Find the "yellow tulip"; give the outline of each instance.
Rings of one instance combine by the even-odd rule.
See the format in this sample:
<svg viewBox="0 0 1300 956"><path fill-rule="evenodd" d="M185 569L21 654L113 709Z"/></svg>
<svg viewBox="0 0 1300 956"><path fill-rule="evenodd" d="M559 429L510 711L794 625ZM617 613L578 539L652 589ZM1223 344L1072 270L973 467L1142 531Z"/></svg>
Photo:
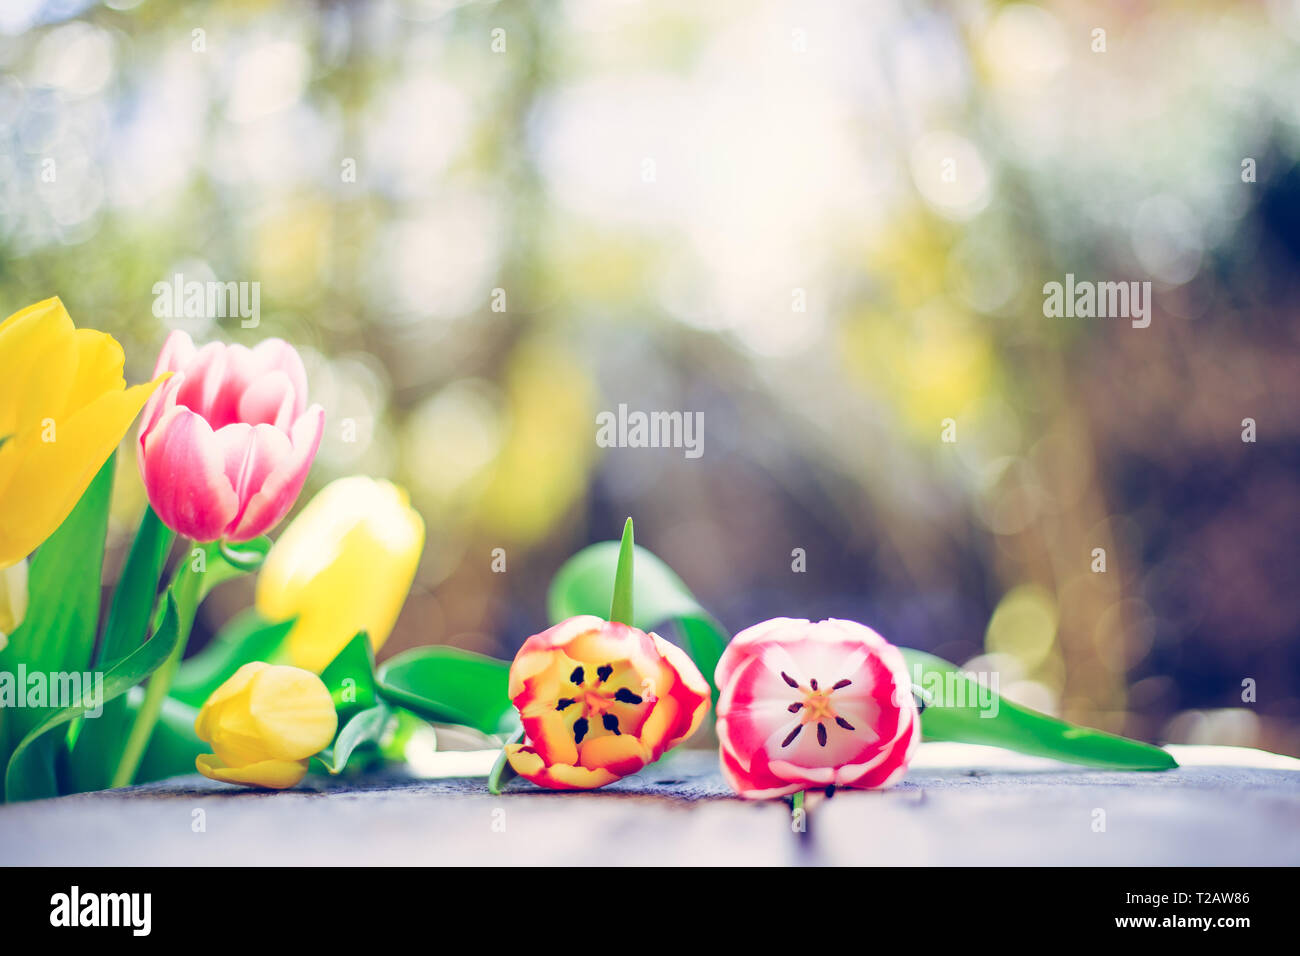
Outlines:
<svg viewBox="0 0 1300 956"><path fill-rule="evenodd" d="M7 645L7 635L13 633L22 622L25 615L28 597L27 578L27 564L24 559L8 568L0 570L0 651Z"/></svg>
<svg viewBox="0 0 1300 956"><path fill-rule="evenodd" d="M0 323L0 569L24 559L63 522L164 376L127 389L123 376L124 356L121 347L110 335L90 329L76 329L59 298L51 298L25 308Z"/></svg>
<svg viewBox="0 0 1300 956"><path fill-rule="evenodd" d="M329 691L317 675L294 667L253 662L244 665L212 694L200 710L194 727L199 738L211 745L216 753L196 757L197 770L211 779L281 790L296 785L306 774L310 758L332 743L337 726L337 716Z"/></svg>
<svg viewBox="0 0 1300 956"><path fill-rule="evenodd" d="M357 475L336 480L323 488L291 523L271 549L259 573L256 591L256 608L271 621L298 616L288 639L289 660L295 665L320 673L357 632L366 630L376 651L388 637L409 591L424 544L425 525L404 490L388 482Z"/></svg>

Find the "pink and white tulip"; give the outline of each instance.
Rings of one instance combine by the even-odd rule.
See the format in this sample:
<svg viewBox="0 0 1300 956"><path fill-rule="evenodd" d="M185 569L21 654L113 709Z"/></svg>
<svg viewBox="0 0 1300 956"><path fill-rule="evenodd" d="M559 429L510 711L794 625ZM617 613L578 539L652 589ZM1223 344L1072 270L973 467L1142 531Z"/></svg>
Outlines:
<svg viewBox="0 0 1300 956"><path fill-rule="evenodd" d="M832 619L813 624L806 620L779 618L757 624L737 634L722 654L714 675L720 694L716 716L723 775L742 797L757 799L778 797L806 789L831 787L884 788L900 781L920 739L920 721L905 663L900 651L871 629L855 622Z"/></svg>
<svg viewBox="0 0 1300 956"><path fill-rule="evenodd" d="M176 532L200 542L222 539L237 542L260 536L282 520L299 495L322 438L325 411L318 405L307 406L306 370L295 349L281 339L267 339L253 348L212 342L198 349L185 331L173 331L162 348L154 374L175 373L144 407L137 449L138 462L150 503L162 521Z"/></svg>

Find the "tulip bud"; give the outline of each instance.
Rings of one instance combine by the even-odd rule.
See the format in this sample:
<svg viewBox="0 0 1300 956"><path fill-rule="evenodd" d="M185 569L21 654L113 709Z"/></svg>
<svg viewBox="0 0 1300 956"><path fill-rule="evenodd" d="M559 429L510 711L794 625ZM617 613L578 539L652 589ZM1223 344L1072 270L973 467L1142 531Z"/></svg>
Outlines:
<svg viewBox="0 0 1300 956"><path fill-rule="evenodd" d="M194 727L199 738L213 747L214 754L202 754L195 760L198 771L211 779L276 789L288 788L300 782L308 770L309 758L330 745L337 728L337 716L330 693L318 676L294 667L253 662L244 665L212 694L200 710Z"/></svg>
<svg viewBox="0 0 1300 956"><path fill-rule="evenodd" d="M320 673L356 633L365 630L377 651L389 636L411 586L424 544L425 530L421 516L410 506L408 493L391 483L357 475L335 480L318 493L284 531L270 551L260 571L256 591L256 607L263 616L274 621L298 617L288 638L289 658L294 665Z"/></svg>
<svg viewBox="0 0 1300 956"><path fill-rule="evenodd" d="M279 523L297 499L318 448L323 433L324 413L319 405L306 406L306 373L301 359L293 348L280 339L267 339L254 348L212 342L197 350L187 333L176 331L169 337L160 354L155 373L174 372L164 388L154 395L144 409L137 447L138 465L152 508L169 528L196 541L245 541L261 535Z"/></svg>
<svg viewBox="0 0 1300 956"><path fill-rule="evenodd" d="M741 796L757 799L777 797L808 788L829 787L884 788L900 780L920 739L920 721L905 663L900 651L871 629L852 621L828 620L813 624L806 620L780 618L759 623L737 634L726 648L715 670L715 681L720 690L717 718L723 775Z"/></svg>

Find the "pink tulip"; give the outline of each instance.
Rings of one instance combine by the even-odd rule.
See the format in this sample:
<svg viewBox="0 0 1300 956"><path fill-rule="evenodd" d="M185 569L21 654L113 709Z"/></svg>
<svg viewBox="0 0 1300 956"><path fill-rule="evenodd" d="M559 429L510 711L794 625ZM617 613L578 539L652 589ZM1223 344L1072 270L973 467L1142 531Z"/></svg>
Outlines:
<svg viewBox="0 0 1300 956"><path fill-rule="evenodd" d="M299 495L323 434L324 413L319 404L306 408L307 383L304 365L295 350L281 339L267 339L253 348L212 342L197 349L187 333L174 330L162 348L154 374L175 373L145 406L138 442L138 463L150 502L160 519L177 533L201 542L226 539L237 543L259 536L281 521Z"/></svg>
<svg viewBox="0 0 1300 956"><path fill-rule="evenodd" d="M874 631L856 622L832 619L816 623L780 617L754 625L736 635L721 656L714 675L721 692L716 714L723 775L741 796L754 799L774 798L805 789L829 787L880 788L894 785L903 775L920 738L920 722L904 660L899 650Z"/></svg>

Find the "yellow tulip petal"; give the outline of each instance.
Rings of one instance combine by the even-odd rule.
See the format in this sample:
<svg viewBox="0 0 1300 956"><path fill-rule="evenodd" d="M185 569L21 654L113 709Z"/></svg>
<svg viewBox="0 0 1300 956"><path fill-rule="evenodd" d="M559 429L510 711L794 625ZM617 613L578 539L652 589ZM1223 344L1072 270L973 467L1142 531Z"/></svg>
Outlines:
<svg viewBox="0 0 1300 956"><path fill-rule="evenodd" d="M203 754L196 757L196 767L200 773L208 778L224 782L275 789L286 789L299 783L307 773L309 760L293 761L267 760L245 766L231 767L225 765L213 755Z"/></svg>
<svg viewBox="0 0 1300 956"><path fill-rule="evenodd" d="M281 760L300 760L318 753L330 744L337 729L337 715L330 692L316 675L298 668L286 666L270 666L255 677L250 687L249 710L258 732L258 737L268 755Z"/></svg>
<svg viewBox="0 0 1300 956"><path fill-rule="evenodd" d="M0 437L17 436L37 428L43 419L60 417L64 412L66 397L76 373L77 361L74 326L61 302L55 298L34 304L9 317L0 328Z"/></svg>
<svg viewBox="0 0 1300 956"><path fill-rule="evenodd" d="M0 567L8 566L30 553L61 524L122 438L141 408L162 379L120 391L102 394L65 421L52 423L52 433L41 430L14 437L0 446L0 499L5 505L4 521L0 529Z"/></svg>
<svg viewBox="0 0 1300 956"><path fill-rule="evenodd" d="M589 770L607 770L621 777L638 771L652 759L649 749L637 738L629 734L607 735L588 739L579 748L580 766Z"/></svg>
<svg viewBox="0 0 1300 956"><path fill-rule="evenodd" d="M195 724L196 735L205 742L211 742L223 706L237 695L245 692L256 674L271 665L255 660L243 665L214 691L200 709Z"/></svg>
<svg viewBox="0 0 1300 956"><path fill-rule="evenodd" d="M63 416L67 417L106 392L123 390L125 386L123 372L125 357L121 345L111 336L93 329L76 329L74 338L76 359L75 376L71 383L63 410Z"/></svg>

